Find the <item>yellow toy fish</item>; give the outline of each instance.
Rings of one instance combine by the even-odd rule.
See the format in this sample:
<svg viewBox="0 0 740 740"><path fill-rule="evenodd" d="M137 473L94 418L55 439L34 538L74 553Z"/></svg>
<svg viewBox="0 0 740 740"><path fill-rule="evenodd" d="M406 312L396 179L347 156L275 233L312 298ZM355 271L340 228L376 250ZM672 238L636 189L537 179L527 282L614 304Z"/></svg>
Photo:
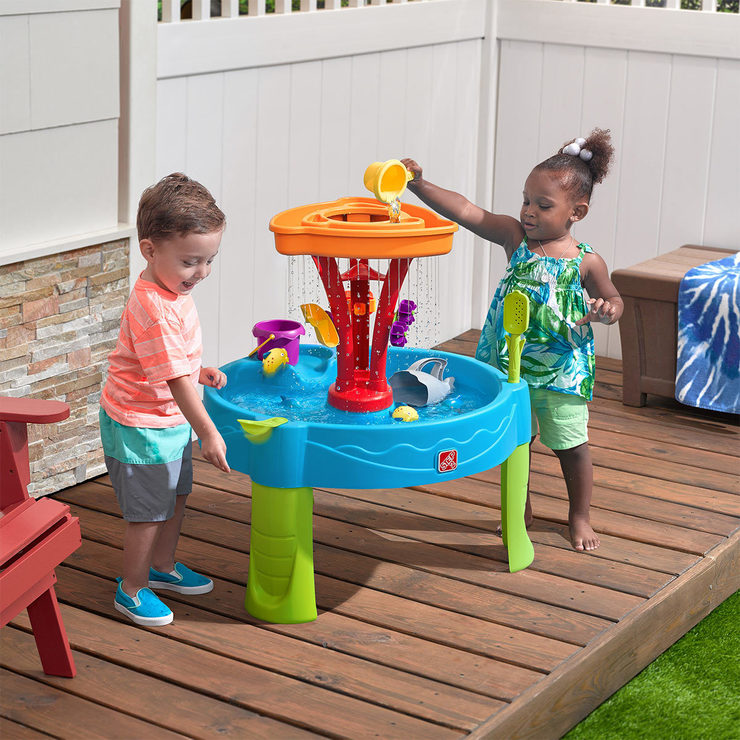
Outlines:
<svg viewBox="0 0 740 740"><path fill-rule="evenodd" d="M283 348L274 348L265 354L262 360L263 368L263 374L268 377L272 376L284 365L288 363L288 356L287 351Z"/></svg>
<svg viewBox="0 0 740 740"><path fill-rule="evenodd" d="M402 405L395 409L392 414L392 418L406 422L410 422L418 420L419 416L417 411L413 407L406 405Z"/></svg>

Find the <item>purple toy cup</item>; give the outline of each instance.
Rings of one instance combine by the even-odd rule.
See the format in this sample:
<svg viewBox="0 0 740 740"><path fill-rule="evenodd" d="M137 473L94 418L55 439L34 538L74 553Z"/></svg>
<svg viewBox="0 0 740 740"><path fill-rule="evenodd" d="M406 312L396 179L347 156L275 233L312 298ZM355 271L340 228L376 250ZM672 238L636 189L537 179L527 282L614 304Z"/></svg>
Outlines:
<svg viewBox="0 0 740 740"><path fill-rule="evenodd" d="M283 348L287 351L289 364L294 365L298 362L300 336L305 334L305 327L300 323L292 320L276 319L256 323L252 331L257 340L258 345L265 341L271 334L275 337L264 344L257 352L257 357L260 361L266 353L275 348Z"/></svg>

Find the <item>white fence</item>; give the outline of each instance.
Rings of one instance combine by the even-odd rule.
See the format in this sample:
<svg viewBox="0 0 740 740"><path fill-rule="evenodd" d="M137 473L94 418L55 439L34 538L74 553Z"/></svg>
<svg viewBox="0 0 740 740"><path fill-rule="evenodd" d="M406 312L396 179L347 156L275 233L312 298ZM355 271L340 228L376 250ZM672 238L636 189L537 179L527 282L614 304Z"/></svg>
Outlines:
<svg viewBox="0 0 740 740"><path fill-rule="evenodd" d="M212 18L233 18L243 14L252 17L261 16L271 13L280 15L295 12L314 12L318 10L336 10L344 7L355 8L369 6L380 6L390 3L419 2L425 0L347 0L343 4L342 0L300 0L296 9L292 0L274 0L270 6L263 0L193 0L184 6L186 12L183 13L182 0L162 0L161 21L167 23L178 22L182 19L205 20ZM686 9L713 12L724 10L728 12L737 12L736 3L726 0L664 0L560 0L564 2L593 2L606 5L621 5L635 7L656 7L670 9ZM734 6L728 10L723 6Z"/></svg>
<svg viewBox="0 0 740 740"><path fill-rule="evenodd" d="M740 18L685 11L666 14L660 10L534 2L505 3L498 25L500 52L494 210L515 213L519 200L518 184L524 181L530 162L520 152L529 152L531 161L540 161L564 141L598 126L612 130L617 157L612 173L594 191L591 211L577 231L578 237L591 243L613 269L628 266L689 243L740 248L740 233L735 216L740 193ZM620 357L618 328L596 326L598 354ZM499 254L493 262L490 276L492 285L504 266Z"/></svg>
<svg viewBox="0 0 740 740"><path fill-rule="evenodd" d="M274 17L217 19L159 24L157 177L180 168L212 187L230 219L217 269L196 296L205 328L206 356L220 363L241 355L252 340L248 330L257 319L297 314L296 295L289 282L289 261L277 254L267 226L274 213L291 206L362 193L361 173L369 162L408 155L421 161L429 178L499 212L518 214L521 186L530 168L566 140L598 126L612 129L618 162L606 182L595 190L592 211L577 233L602 255L614 270L690 242L737 247L738 235L729 204L740 202L738 18L719 14L535 0L427 0L410 4ZM427 302L438 310L435 340L446 339L473 326L479 326L504 265L503 251L460 231L452 254L430 266L438 276L420 281L439 289ZM619 357L618 330L597 326L597 352ZM291 278L313 271L292 268ZM205 2L193 7L205 17Z"/></svg>
<svg viewBox="0 0 740 740"><path fill-rule="evenodd" d="M195 296L202 313L208 363L223 363L245 352L253 322L295 311L295 295L289 291L288 260L277 255L267 225L272 215L289 206L363 192L361 176L368 162L407 155L420 160L429 178L499 212L517 213L522 182L529 168L566 140L597 125L613 130L618 161L607 181L594 192L593 209L577 234L594 245L613 270L690 242L738 247L735 213L740 197L740 16L729 14L551 0L425 0L332 10L304 1L301 12L260 15L265 5L254 3L256 17L236 17L236 2L221 0L222 17L157 24L155 0L0 0L0 260L6 262L124 233L118 222L131 223L140 190L165 173L182 169L210 186L225 209L229 222L217 268ZM436 287L437 339L443 340L480 323L503 268L501 250L459 231L451 256L437 259L416 288ZM616 329L599 332L597 351L619 356ZM209 2L193 2L194 17L210 15Z"/></svg>
<svg viewBox="0 0 740 740"><path fill-rule="evenodd" d="M462 1L428 2L290 16L163 24L159 28L157 177L180 168L211 187L227 214L228 226L214 271L195 296L204 328L204 355L210 361L223 362L243 355L254 343L249 329L256 320L300 315L299 303L317 299L312 266L297 265L289 275L289 260L276 252L268 223L276 213L289 207L352 195L366 195L361 176L370 162L409 155L438 171L449 186L468 192L475 191L481 67L485 17L485 3ZM440 291L426 291L437 279L421 261L410 276L407 295L439 317L439 325L426 324L429 344L471 327L470 277L473 271L471 234L460 234L452 256L435 258L431 267L444 277ZM309 276L305 294L289 277ZM197 54L190 53L198 33ZM410 38L417 46L407 49Z"/></svg>

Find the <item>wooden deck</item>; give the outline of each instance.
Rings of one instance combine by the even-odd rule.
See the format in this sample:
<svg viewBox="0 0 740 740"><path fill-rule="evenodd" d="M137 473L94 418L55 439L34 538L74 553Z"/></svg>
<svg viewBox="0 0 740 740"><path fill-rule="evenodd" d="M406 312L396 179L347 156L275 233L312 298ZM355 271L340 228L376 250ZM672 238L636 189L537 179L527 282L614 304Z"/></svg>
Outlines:
<svg viewBox="0 0 740 740"><path fill-rule="evenodd" d="M738 588L740 503L737 420L659 400L643 409L622 407L620 362L600 359L590 427L595 473L592 521L603 543L593 555L573 552L566 537L567 496L555 456L538 444L532 462L535 560L530 569L510 575L501 541L494 533L499 517L499 470L441 485L386 491L316 491L314 532L318 620L304 625L271 625L255 622L242 607L249 551L250 487L246 475L221 473L199 459L178 557L213 577L216 589L206 596L186 597L164 592L176 615L174 624L153 630L135 627L113 609L113 579L119 572L123 526L107 476L56 494L81 518L84 545L58 569L57 593L79 673L74 680L43 676L25 613L2 631L0 729L3 738L157 738L176 737L299 738L305 736L407 738L558 738ZM471 355L478 332L469 331L441 348Z"/></svg>

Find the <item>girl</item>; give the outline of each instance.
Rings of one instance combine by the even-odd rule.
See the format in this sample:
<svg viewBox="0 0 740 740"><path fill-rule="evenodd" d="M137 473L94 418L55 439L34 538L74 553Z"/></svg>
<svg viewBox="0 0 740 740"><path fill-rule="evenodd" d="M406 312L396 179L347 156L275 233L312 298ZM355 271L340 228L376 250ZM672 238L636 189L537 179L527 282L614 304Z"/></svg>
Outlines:
<svg viewBox="0 0 740 740"><path fill-rule="evenodd" d="M508 359L502 323L504 295L515 289L523 292L530 298L530 323L521 361L521 376L529 383L534 442L538 429L542 443L554 451L559 459L569 497L569 524L572 546L579 551L596 549L601 542L590 525L589 510L594 478L587 434L587 402L592 398L595 364L592 321L613 325L621 317L624 305L609 276L606 264L586 243L578 243L571 234L571 227L587 215L593 185L602 181L607 173L613 153L608 130L595 129L586 139L575 139L533 169L525 182L519 219L487 212L457 193L443 189L424 179L422 168L410 158L402 161L415 176L408 186L427 205L481 237L504 247L509 263L494 297L476 350L476 358L507 371ZM525 514L527 527L534 521L528 490ZM584 301L583 288L590 294Z"/></svg>

